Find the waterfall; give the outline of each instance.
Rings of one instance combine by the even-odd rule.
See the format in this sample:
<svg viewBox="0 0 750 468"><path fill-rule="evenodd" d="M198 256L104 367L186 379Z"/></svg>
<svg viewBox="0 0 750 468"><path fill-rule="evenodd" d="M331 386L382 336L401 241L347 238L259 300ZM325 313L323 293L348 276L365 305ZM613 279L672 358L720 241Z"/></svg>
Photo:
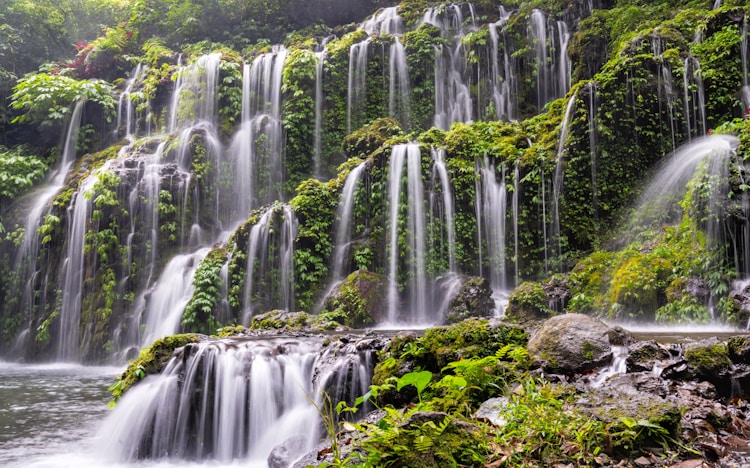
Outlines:
<svg viewBox="0 0 750 468"><path fill-rule="evenodd" d="M371 38L369 37L363 41L355 44L350 47L350 52L347 95L347 133L351 133L354 127L353 126L359 127L363 122L364 104L366 97L367 71L368 48Z"/></svg>
<svg viewBox="0 0 750 468"><path fill-rule="evenodd" d="M334 284L339 282L346 276L349 257L349 249L351 245L351 240L353 217L352 219L355 197L355 191L360 180L364 170L367 166L367 161L361 163L351 170L347 176L343 187L339 204L337 211L337 225L335 241L333 269L332 279Z"/></svg>
<svg viewBox="0 0 750 468"><path fill-rule="evenodd" d="M390 46L389 69L389 116L398 120L404 128L408 129L410 124L411 117L410 88L410 84L405 51L403 46L398 38L394 37L394 42Z"/></svg>
<svg viewBox="0 0 750 468"><path fill-rule="evenodd" d="M684 109L686 125L686 135L687 141L690 141L693 135L698 136L705 135L707 131L705 101L705 94L699 60L692 56L687 56L684 61L683 87L684 93Z"/></svg>
<svg viewBox="0 0 750 468"><path fill-rule="evenodd" d="M221 53L213 53L200 57L195 63L184 67L178 72L169 112L170 117L168 131L172 133L192 122L199 121L206 121L214 124L216 119L217 90Z"/></svg>
<svg viewBox="0 0 750 468"><path fill-rule="evenodd" d="M425 324L436 319L429 314L428 289L426 270L424 191L421 172L421 152L418 144L403 144L393 146L390 160L388 201L390 209L388 222L389 240L387 245L389 262L388 267L389 286L388 295L388 321L392 326L398 323ZM406 306L407 313L399 313L399 283L401 278L406 278L408 284L409 300ZM402 175L405 163L407 168L407 191L402 190ZM400 215L406 211L406 224L400 223ZM398 241L405 237L406 246L401 246Z"/></svg>
<svg viewBox="0 0 750 468"><path fill-rule="evenodd" d="M447 130L453 122L469 122L473 117L473 105L467 77L466 64L466 55L462 40L464 36L463 15L460 4L452 4L446 7L433 7L428 9L423 16L422 22L436 26L441 29L441 36L449 41L449 45L436 45L435 50L435 106L434 125L439 128Z"/></svg>
<svg viewBox="0 0 750 468"><path fill-rule="evenodd" d="M431 201L435 198L435 188L439 180L441 199L440 211L442 214L442 223L445 227L445 233L446 237L441 244L447 246L449 265L449 273L457 273L456 258L456 242L454 222L454 214L455 210L452 191L445 162L445 150L432 148L431 153L433 161L433 177L432 185L433 189L430 194L431 202L431 206L437 205L436 201ZM437 211L433 207L432 212Z"/></svg>
<svg viewBox="0 0 750 468"><path fill-rule="evenodd" d="M193 280L197 269L200 263L210 251L210 248L202 248L193 253L176 255L167 264L159 278L146 294L147 300L143 295L135 302L136 310L145 310L145 326L142 337L138 342L141 348L149 345L159 338L171 335L179 332L181 320L184 310L191 298L194 291ZM139 315L136 324L142 323Z"/></svg>
<svg viewBox="0 0 750 468"><path fill-rule="evenodd" d="M537 105L540 110L549 102L566 94L570 86L570 71L571 67L570 60L567 54L567 47L570 35L566 23L562 21L548 22L545 13L535 8L530 16L529 36L534 48L534 59L536 67L536 73Z"/></svg>
<svg viewBox="0 0 750 468"><path fill-rule="evenodd" d="M507 192L505 180L505 167L502 168L500 181L497 177L495 165L490 162L486 156L483 160L477 162L476 203L478 246L480 253L480 267L483 267L482 262L487 261L487 274L492 289L496 296L500 295L507 291L506 274L506 230Z"/></svg>
<svg viewBox="0 0 750 468"><path fill-rule="evenodd" d="M289 205L276 205L267 209L252 227L248 235L247 262L244 293L244 306L243 323L248 324L255 311L257 302L268 310L275 308L291 311L294 305L294 279L293 246L297 232L297 218ZM275 275L271 275L273 269L279 272Z"/></svg>
<svg viewBox="0 0 750 468"><path fill-rule="evenodd" d="M134 90L138 88L143 82L146 76L147 67L139 63L133 71L127 80L124 88L118 99L117 117L116 134L123 130L122 124L123 114L125 123L124 128L124 137L128 142L132 142L134 133L136 135L139 127L134 115L136 110L134 101L140 99L140 94Z"/></svg>
<svg viewBox="0 0 750 468"><path fill-rule="evenodd" d="M67 128L60 161L57 167L48 177L44 187L40 188L33 196L33 202L26 218L23 240L15 256L14 263L15 269L19 274L19 278L24 281L20 307L26 314L28 318L32 317L36 304L35 294L36 284L39 279L40 272L37 264L40 246L40 238L38 231L50 209L52 200L64 186L67 177L74 165L76 154L76 149L84 101L79 101L74 106ZM45 304L38 304L42 310ZM46 284L46 279L41 280Z"/></svg>
<svg viewBox="0 0 750 468"><path fill-rule="evenodd" d="M57 345L57 361L76 361L79 356L79 333L83 292L83 282L85 275L85 237L88 227L92 202L88 195L99 180L98 176L101 171L108 170L108 162L101 169L92 173L82 180L74 200L69 210L67 236L67 252L63 265L62 278L62 293L59 317L59 327Z"/></svg>
<svg viewBox="0 0 750 468"><path fill-rule="evenodd" d="M233 181L233 221L244 220L251 210L260 205L274 201L283 197L282 185L284 180L283 155L282 103L281 94L283 66L288 52L283 47L275 46L272 52L260 55L250 65L246 64L243 69L242 118L240 129L234 136L230 149Z"/></svg>
<svg viewBox="0 0 750 468"><path fill-rule="evenodd" d="M337 341L324 348L322 338L283 338L262 340L237 338L229 340L196 343L177 349L160 374L149 376L125 393L99 432L102 455L116 463L145 459L240 461L264 467L272 449L283 443L297 458L315 447L321 436L319 415L312 401L320 406L323 391L334 401L352 401L368 388L376 351L366 340L356 339L346 345Z"/></svg>
<svg viewBox="0 0 750 468"><path fill-rule="evenodd" d="M564 160L565 144L568 134L576 98L576 93L573 93L568 101L563 119L561 125L560 134L556 156L556 164L553 182L553 204L552 221L553 239L557 244L557 249L558 261L560 261L562 256L562 248L560 222L560 199L563 192L564 172Z"/></svg>
<svg viewBox="0 0 750 468"><path fill-rule="evenodd" d="M498 22L489 24L489 28L491 43L491 79L492 100L495 110L496 118L508 121L517 119L518 95L518 84L517 75L511 57L510 49L511 45L506 33L502 32L502 40L503 48L502 53L503 73L500 72L499 54L500 36L498 29L506 25L512 13L506 11L504 7L499 6L500 18Z"/></svg>
<svg viewBox="0 0 750 468"><path fill-rule="evenodd" d="M673 76L671 71L665 62L663 55L664 44L665 40L659 37L652 37L652 45L653 55L658 59L657 86L657 95L659 106L659 116L660 124L662 121L662 103L666 101L666 109L668 115L672 146L673 153L676 149L675 127L674 120L674 105Z"/></svg>

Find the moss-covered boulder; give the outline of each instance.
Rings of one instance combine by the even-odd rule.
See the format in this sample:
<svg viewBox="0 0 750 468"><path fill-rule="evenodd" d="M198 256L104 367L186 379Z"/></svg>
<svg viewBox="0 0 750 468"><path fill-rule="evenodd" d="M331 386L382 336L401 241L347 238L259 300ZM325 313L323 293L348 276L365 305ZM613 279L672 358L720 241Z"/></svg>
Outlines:
<svg viewBox="0 0 750 468"><path fill-rule="evenodd" d="M115 402L133 385L144 378L148 375L159 373L170 358L176 349L180 348L190 343L195 343L208 338L204 335L194 334L183 334L173 335L158 339L149 347L141 350L139 357L130 363L124 373L117 378L115 384L110 387Z"/></svg>
<svg viewBox="0 0 750 468"><path fill-rule="evenodd" d="M614 337L617 333L601 321L583 314L567 314L549 318L529 341L528 346L529 353L533 363L547 372L556 373L578 373L599 368L609 363L612 356L612 341L610 335Z"/></svg>
<svg viewBox="0 0 750 468"><path fill-rule="evenodd" d="M386 295L387 279L382 275L367 270L357 270L351 274L335 288L324 300L324 313L339 317L343 324L356 328L370 326L380 322L384 319L387 312L383 299Z"/></svg>
<svg viewBox="0 0 750 468"><path fill-rule="evenodd" d="M534 282L523 282L510 293L508 305L505 314L506 319L521 323L538 320L552 315L547 296L542 285Z"/></svg>
<svg viewBox="0 0 750 468"><path fill-rule="evenodd" d="M469 318L484 318L492 316L495 306L489 282L485 277L463 277L455 295L450 300L448 304L448 312L445 321L448 324L453 324Z"/></svg>

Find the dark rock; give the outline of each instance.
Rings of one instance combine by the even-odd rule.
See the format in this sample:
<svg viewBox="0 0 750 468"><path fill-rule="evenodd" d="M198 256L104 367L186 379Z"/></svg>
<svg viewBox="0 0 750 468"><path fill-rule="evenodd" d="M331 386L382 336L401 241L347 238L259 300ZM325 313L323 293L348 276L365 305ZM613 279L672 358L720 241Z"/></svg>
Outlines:
<svg viewBox="0 0 750 468"><path fill-rule="evenodd" d="M268 468L287 468L307 450L308 437L303 435L297 435L288 439L281 444L273 448L267 459Z"/></svg>
<svg viewBox="0 0 750 468"><path fill-rule="evenodd" d="M569 301L572 297L572 294L568 286L568 278L559 275L555 275L543 283L542 286L547 298L549 308L559 314L563 312Z"/></svg>
<svg viewBox="0 0 750 468"><path fill-rule="evenodd" d="M449 300L448 307L448 311L445 323L450 324L459 322L468 318L479 318L492 316L495 306L494 300L492 298L492 292L487 278L475 277L463 277L455 295Z"/></svg>
<svg viewBox="0 0 750 468"><path fill-rule="evenodd" d="M662 361L668 361L671 357L670 352L660 345L655 341L639 341L634 343L629 346L628 351L627 366L628 372L638 372L651 371L654 369L654 365Z"/></svg>
<svg viewBox="0 0 750 468"><path fill-rule="evenodd" d="M567 314L549 318L530 340L528 344L529 353L535 366L542 367L546 372L555 373L578 373L603 367L610 362L612 355L612 348L609 338L610 328L602 322L586 315L580 314Z"/></svg>

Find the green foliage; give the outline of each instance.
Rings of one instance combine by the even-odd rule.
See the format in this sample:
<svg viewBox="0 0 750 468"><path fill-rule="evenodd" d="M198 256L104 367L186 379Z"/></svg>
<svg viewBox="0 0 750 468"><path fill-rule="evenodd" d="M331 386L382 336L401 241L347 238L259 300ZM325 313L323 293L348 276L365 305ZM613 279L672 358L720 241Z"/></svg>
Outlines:
<svg viewBox="0 0 750 468"><path fill-rule="evenodd" d="M214 334L221 325L216 316L216 307L221 297L222 287L221 270L227 259L227 253L225 249L214 249L203 259L195 273L192 284L196 288L182 315L181 324L184 331L196 333Z"/></svg>
<svg viewBox="0 0 750 468"><path fill-rule="evenodd" d="M28 148L18 147L10 149L0 145L0 197L7 199L12 199L29 189L35 183L43 177L47 169L45 162L35 155L28 152Z"/></svg>
<svg viewBox="0 0 750 468"><path fill-rule="evenodd" d="M112 87L109 83L99 80L78 80L65 76L39 72L20 79L14 88L11 107L24 113L14 118L11 122L18 123L35 123L44 126L50 126L68 117L74 104L81 101L87 101L99 104L103 109L108 122L113 118L117 102L113 95Z"/></svg>

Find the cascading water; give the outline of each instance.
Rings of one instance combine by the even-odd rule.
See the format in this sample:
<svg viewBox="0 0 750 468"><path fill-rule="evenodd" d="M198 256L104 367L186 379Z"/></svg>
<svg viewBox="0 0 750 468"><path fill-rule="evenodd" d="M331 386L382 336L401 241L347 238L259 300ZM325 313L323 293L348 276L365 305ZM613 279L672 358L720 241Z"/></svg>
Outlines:
<svg viewBox="0 0 750 468"><path fill-rule="evenodd" d="M243 316L243 323L248 324L257 308L256 304L261 304L266 310L279 309L291 311L294 305L294 277L293 246L297 231L297 218L289 205L276 205L267 209L252 227L248 235L247 264L244 293L245 310ZM272 271L278 274L271 275ZM278 278L275 282L272 277Z"/></svg>
<svg viewBox="0 0 750 468"><path fill-rule="evenodd" d="M320 436L319 414L312 402L317 400L319 407L323 391L334 401L352 401L369 387L376 349L368 339L347 340L347 344L338 341L324 348L322 338L286 338L258 340L240 338L191 344L177 350L160 374L148 377L126 393L100 431L103 456L117 463L146 458L181 460L189 459L226 461L241 460L254 466L265 466L271 449L284 443L291 453L290 462L316 446Z"/></svg>
<svg viewBox="0 0 750 468"><path fill-rule="evenodd" d="M502 168L500 180L498 180L496 167L486 157L481 161L477 161L476 171L479 176L476 183L476 209L480 275L488 277L496 304L496 311L505 310L502 306L503 299L507 297L508 291L506 280L506 232L507 192L505 180L505 167ZM485 261L487 265L487 272L483 270Z"/></svg>
<svg viewBox="0 0 750 468"><path fill-rule="evenodd" d="M99 180L99 173L108 169L108 161L100 170L92 173L81 182L73 203L69 211L73 211L69 218L69 224L67 234L67 251L62 274L62 292L57 339L57 360L66 362L79 360L79 333L81 310L84 288L83 282L85 274L85 237L88 227L92 202L88 194Z"/></svg>
<svg viewBox="0 0 750 468"><path fill-rule="evenodd" d="M687 141L691 140L693 136L697 136L706 135L707 129L705 107L705 95L700 64L697 58L691 56L687 56L684 61L683 85L684 93L684 109L686 128L686 135Z"/></svg>
<svg viewBox="0 0 750 468"><path fill-rule="evenodd" d="M351 245L352 218L354 205L355 191L363 173L368 164L366 161L361 163L349 172L346 179L343 187L339 204L337 211L337 224L335 242L332 281L334 285L342 280L347 272L347 263L349 256L349 249Z"/></svg>
<svg viewBox="0 0 750 468"><path fill-rule="evenodd" d="M496 118L508 121L515 120L518 113L518 80L514 64L511 58L512 54L511 44L505 32L499 33L497 28L503 28L513 14L500 5L500 19L495 23L489 24L489 28L491 43L491 84L492 100L495 110ZM502 74L499 61L501 38L502 34Z"/></svg>
<svg viewBox="0 0 750 468"><path fill-rule="evenodd" d="M534 47L534 63L536 67L536 87L537 91L536 102L540 110L549 102L565 95L570 87L570 73L571 67L570 60L567 54L567 47L570 36L566 23L562 21L549 21L543 11L534 8L530 16L529 36Z"/></svg>
<svg viewBox="0 0 750 468"><path fill-rule="evenodd" d="M453 122L469 122L473 117L473 104L467 76L465 50L462 40L464 36L464 17L459 4L452 4L444 8L436 7L428 9L423 16L422 22L436 26L441 29L441 37L450 41L450 45L436 45L435 50L436 55L435 64L435 106L434 125L439 128L447 130Z"/></svg>
<svg viewBox="0 0 750 468"><path fill-rule="evenodd" d="M28 318L32 317L33 310L37 305L44 310L44 304L35 304L34 293L38 281L46 282L46 278L38 278L41 272L37 271L40 242L38 231L44 219L45 215L49 213L51 202L64 186L66 179L74 165L76 154L76 149L84 101L79 101L74 106L67 129L60 162L57 168L49 175L46 185L33 195L33 202L26 221L23 240L15 256L14 265L21 279L26 281L22 287L21 308ZM42 285L41 290L45 290L46 286Z"/></svg>
<svg viewBox="0 0 750 468"><path fill-rule="evenodd" d="M421 170L421 152L418 144L403 144L393 146L390 159L388 200L390 213L388 220L389 238L387 246L389 288L388 289L388 321L392 326L398 323L425 324L437 321L437 317L431 316L428 301L429 297L426 270L424 191ZM407 279L409 295L408 303L400 311L399 284L402 277ZM405 164L407 168L407 188L403 191L402 176ZM406 223L401 223L399 218L406 215ZM399 240L405 238L405 245L400 245Z"/></svg>
<svg viewBox="0 0 750 468"><path fill-rule="evenodd" d="M560 224L560 201L563 191L565 156L565 145L569 131L569 127L575 105L576 97L576 93L573 93L568 101L561 126L560 134L556 156L556 166L553 180L552 221L551 225L552 229L552 241L556 243L556 253L559 259L562 255L562 244Z"/></svg>

